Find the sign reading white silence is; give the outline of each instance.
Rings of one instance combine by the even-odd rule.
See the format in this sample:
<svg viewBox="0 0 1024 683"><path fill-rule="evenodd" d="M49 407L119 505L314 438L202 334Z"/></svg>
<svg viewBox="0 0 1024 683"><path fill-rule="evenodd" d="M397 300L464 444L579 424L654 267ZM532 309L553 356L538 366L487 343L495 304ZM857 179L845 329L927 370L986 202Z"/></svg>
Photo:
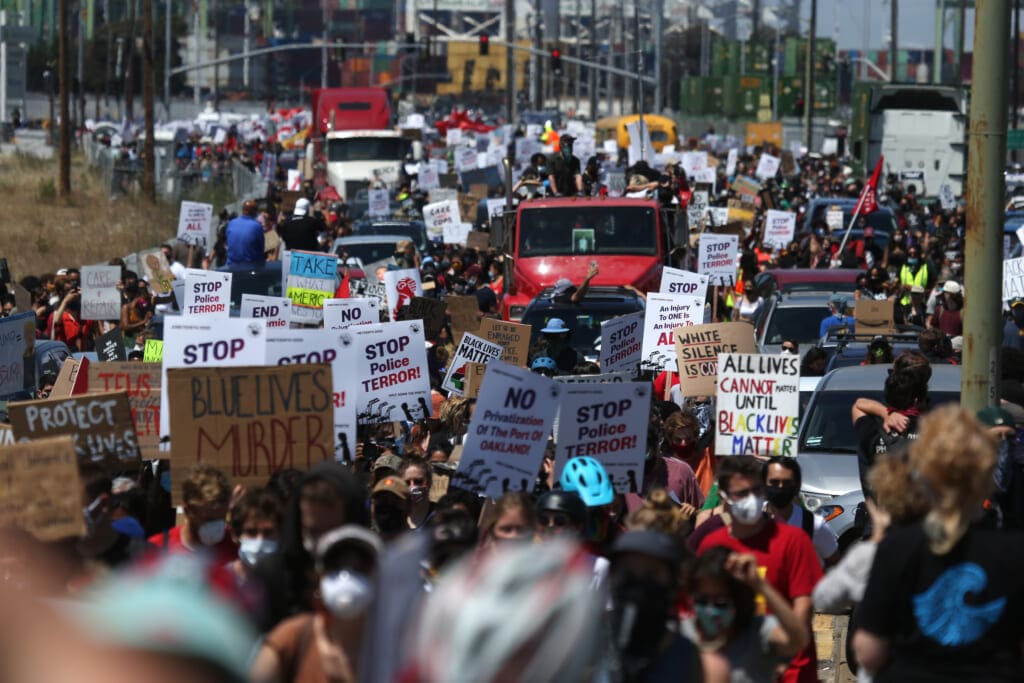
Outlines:
<svg viewBox="0 0 1024 683"><path fill-rule="evenodd" d="M540 468L547 442L564 387L557 382L524 369L494 359L488 364L477 403L470 423L458 469L452 479L453 484L496 498L508 491L530 491Z"/></svg>
<svg viewBox="0 0 1024 683"><path fill-rule="evenodd" d="M800 362L798 357L786 354L770 355L721 353L718 357L717 413L716 424L715 451L717 455L796 456L799 403Z"/></svg>

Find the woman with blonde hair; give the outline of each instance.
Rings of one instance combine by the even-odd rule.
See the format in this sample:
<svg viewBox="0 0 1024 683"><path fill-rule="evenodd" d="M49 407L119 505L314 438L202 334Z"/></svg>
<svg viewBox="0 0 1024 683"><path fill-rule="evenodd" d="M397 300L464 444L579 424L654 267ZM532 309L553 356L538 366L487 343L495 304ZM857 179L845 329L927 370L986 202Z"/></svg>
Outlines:
<svg viewBox="0 0 1024 683"><path fill-rule="evenodd" d="M984 503L993 488L993 472L996 461L996 443L970 411L950 405L937 408L921 421L918 439L909 448L909 464L931 507L920 523L890 530L879 545L858 615L859 627L852 642L860 665L878 681L1018 681L1024 668L1024 621L1018 619L1024 604L1024 536L980 526Z"/></svg>

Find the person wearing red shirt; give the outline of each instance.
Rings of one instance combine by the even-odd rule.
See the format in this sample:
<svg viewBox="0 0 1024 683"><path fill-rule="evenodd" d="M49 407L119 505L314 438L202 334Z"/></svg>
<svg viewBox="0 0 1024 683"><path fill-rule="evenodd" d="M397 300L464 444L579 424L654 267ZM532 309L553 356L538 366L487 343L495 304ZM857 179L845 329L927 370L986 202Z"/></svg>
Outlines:
<svg viewBox="0 0 1024 683"><path fill-rule="evenodd" d="M751 456L736 456L723 459L719 467L718 480L719 490L730 518L727 525L708 534L698 546L698 555L713 547L725 547L739 553L752 553L757 560L758 569L766 581L790 602L796 615L806 624L809 632L813 613L812 590L823 574L810 539L801 529L773 519L764 513L765 493L761 475L762 464ZM786 683L814 683L818 681L816 653L812 637L808 646L792 659L780 680ZM757 596L758 613L767 612L764 597Z"/></svg>
<svg viewBox="0 0 1024 683"><path fill-rule="evenodd" d="M206 464L199 464L194 467L189 476L182 484L182 498L184 505L184 522L167 531L156 534L149 538L150 545L170 553L209 553L218 566L233 562L238 556L238 547L227 532L226 518L228 513L231 495L230 483L225 475L218 469Z"/></svg>

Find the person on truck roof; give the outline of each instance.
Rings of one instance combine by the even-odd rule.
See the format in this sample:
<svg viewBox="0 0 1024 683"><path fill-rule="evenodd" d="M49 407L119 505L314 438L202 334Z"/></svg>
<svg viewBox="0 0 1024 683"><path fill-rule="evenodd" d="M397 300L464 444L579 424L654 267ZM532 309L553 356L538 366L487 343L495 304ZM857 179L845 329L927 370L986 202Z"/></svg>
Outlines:
<svg viewBox="0 0 1024 683"><path fill-rule="evenodd" d="M572 282L569 278L560 278L555 284L550 298L557 303L570 304L581 304L589 289L590 283L599 273L599 269L596 263L591 263L588 273L586 277L578 288Z"/></svg>
<svg viewBox="0 0 1024 683"><path fill-rule="evenodd" d="M550 187L556 196L575 196L584 192L584 188L580 162L578 158L573 155L573 145L575 140L573 136L567 134L561 137L558 154L553 155L548 165Z"/></svg>

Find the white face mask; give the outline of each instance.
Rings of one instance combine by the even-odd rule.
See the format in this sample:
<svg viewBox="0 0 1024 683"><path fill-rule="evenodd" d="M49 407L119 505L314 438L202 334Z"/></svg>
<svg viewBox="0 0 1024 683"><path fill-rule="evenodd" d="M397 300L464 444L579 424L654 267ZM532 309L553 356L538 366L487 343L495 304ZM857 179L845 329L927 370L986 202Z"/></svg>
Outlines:
<svg viewBox="0 0 1024 683"><path fill-rule="evenodd" d="M253 567L258 563L261 558L265 557L277 552L278 548L278 544L276 540L260 538L243 538L240 540L239 555L240 560L248 567Z"/></svg>
<svg viewBox="0 0 1024 683"><path fill-rule="evenodd" d="M302 544L305 551L310 554L314 554L316 549L317 538L310 534L302 533Z"/></svg>
<svg viewBox="0 0 1024 683"><path fill-rule="evenodd" d="M321 598L325 606L334 617L341 618L350 618L355 617L365 612L374 598L374 587L368 578L358 573L341 570L324 576L320 581L320 588Z"/></svg>
<svg viewBox="0 0 1024 683"><path fill-rule="evenodd" d="M412 486L410 489L410 499L414 504L423 501L427 496L427 488L424 486Z"/></svg>
<svg viewBox="0 0 1024 683"><path fill-rule="evenodd" d="M206 546L212 546L218 544L223 540L226 529L226 522L223 520L215 520L205 523L200 526L198 530L198 536L201 543Z"/></svg>
<svg viewBox="0 0 1024 683"><path fill-rule="evenodd" d="M740 523L751 525L757 522L762 515L766 500L763 496L752 493L737 501L729 501L731 515Z"/></svg>

